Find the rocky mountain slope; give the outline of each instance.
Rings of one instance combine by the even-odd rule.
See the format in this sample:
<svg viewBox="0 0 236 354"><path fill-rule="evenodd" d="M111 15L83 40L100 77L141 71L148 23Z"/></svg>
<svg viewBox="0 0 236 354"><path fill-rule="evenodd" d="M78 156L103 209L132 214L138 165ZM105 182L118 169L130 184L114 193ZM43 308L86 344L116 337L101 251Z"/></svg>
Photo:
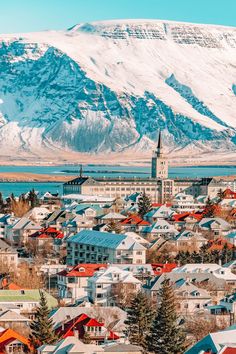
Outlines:
<svg viewBox="0 0 236 354"><path fill-rule="evenodd" d="M37 33L10 35L0 35L0 150L6 156L46 156L50 153L77 151L82 153L127 152L140 154L154 147L159 129L163 131L164 139L167 149L174 155L184 155L193 156L197 153L236 152L236 28L180 23L152 20L126 20L124 21L109 21L77 25L65 31L48 31Z"/></svg>

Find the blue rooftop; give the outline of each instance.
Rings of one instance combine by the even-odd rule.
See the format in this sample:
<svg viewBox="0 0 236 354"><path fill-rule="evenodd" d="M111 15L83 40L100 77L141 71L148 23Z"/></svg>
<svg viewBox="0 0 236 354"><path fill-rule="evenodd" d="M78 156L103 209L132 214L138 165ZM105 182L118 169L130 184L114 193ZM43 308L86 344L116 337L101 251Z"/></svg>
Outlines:
<svg viewBox="0 0 236 354"><path fill-rule="evenodd" d="M92 230L82 230L77 234L73 236L68 239L68 242L79 243L90 245L105 247L114 249L117 248L122 241L128 237L126 235L118 234L103 232Z"/></svg>

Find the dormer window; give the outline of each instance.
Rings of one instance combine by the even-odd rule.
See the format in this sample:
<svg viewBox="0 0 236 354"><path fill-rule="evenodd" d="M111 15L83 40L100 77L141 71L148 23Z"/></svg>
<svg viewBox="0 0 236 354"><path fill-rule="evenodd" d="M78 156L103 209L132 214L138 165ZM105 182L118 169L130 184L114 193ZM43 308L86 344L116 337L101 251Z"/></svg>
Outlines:
<svg viewBox="0 0 236 354"><path fill-rule="evenodd" d="M81 267L79 268L79 272L85 272L85 268Z"/></svg>

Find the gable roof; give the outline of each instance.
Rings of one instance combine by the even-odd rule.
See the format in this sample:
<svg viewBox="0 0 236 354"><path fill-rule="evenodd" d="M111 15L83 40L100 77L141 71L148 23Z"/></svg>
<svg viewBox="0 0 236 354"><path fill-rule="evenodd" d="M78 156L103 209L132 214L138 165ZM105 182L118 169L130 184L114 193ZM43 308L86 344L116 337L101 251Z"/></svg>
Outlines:
<svg viewBox="0 0 236 354"><path fill-rule="evenodd" d="M73 267L66 269L58 273L58 275L60 275L68 277L92 277L96 271L98 271L102 269L103 268L107 268L108 266L108 264L80 264Z"/></svg>
<svg viewBox="0 0 236 354"><path fill-rule="evenodd" d="M148 221L144 220L139 216L134 214L129 215L126 219L125 217L124 221L123 219L120 224L123 225L130 225L147 226L151 224Z"/></svg>
<svg viewBox="0 0 236 354"><path fill-rule="evenodd" d="M96 312L101 310L101 308L97 306L89 307L83 307L77 306L75 307L60 307L55 310L51 312L51 316L50 316L53 321L54 327L58 327L64 321L68 318L72 319L82 314L82 313L86 314L91 317L93 317ZM125 321L127 314L126 312L118 307L114 306L111 310L111 307L104 306L103 308L102 306L102 317L105 318L109 318L110 315L111 317L111 312L114 312L117 316L119 318L123 321Z"/></svg>
<svg viewBox="0 0 236 354"><path fill-rule="evenodd" d="M104 327L104 323L98 321L94 318L90 317L86 314L83 313L81 314L75 318L71 319L65 323L64 323L59 327L56 328L56 334L63 338L74 335L74 331L75 329L79 332L78 336L80 337L78 338L83 338L85 333L85 327ZM100 336L109 339L115 340L119 338L114 332L108 330L108 335L108 337L106 334L107 332L102 334L103 333L96 334L96 339ZM93 337L93 333L90 333L90 336Z"/></svg>
<svg viewBox="0 0 236 354"><path fill-rule="evenodd" d="M220 349L225 345L229 343L232 344L236 344L236 330L226 329L227 330L211 333L195 344L189 349L187 350L185 354L197 354L201 352L201 350L207 352L210 350L214 353L219 353Z"/></svg>
<svg viewBox="0 0 236 354"><path fill-rule="evenodd" d="M5 346L11 342L17 340L21 342L23 344L29 347L29 344L28 339L21 335L17 332L11 329L6 329L5 331L1 332L0 333L0 353L5 352Z"/></svg>
<svg viewBox="0 0 236 354"><path fill-rule="evenodd" d="M0 312L0 322L29 322L32 321L28 318L16 312L9 309L5 309L7 310Z"/></svg>

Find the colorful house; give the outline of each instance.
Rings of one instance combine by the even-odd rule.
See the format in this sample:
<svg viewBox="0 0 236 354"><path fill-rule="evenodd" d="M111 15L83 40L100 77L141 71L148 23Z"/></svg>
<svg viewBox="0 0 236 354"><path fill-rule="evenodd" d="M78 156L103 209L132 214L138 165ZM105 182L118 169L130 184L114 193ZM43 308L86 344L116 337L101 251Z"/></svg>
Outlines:
<svg viewBox="0 0 236 354"><path fill-rule="evenodd" d="M86 314L82 314L77 317L70 320L64 323L59 327L55 330L57 335L61 338L66 338L71 336L75 336L77 338L82 340L86 337L89 337L90 341L96 344L102 344L106 341L113 341L119 339L119 336L112 331L107 329L104 325L104 323L98 321L94 318L90 317Z"/></svg>

